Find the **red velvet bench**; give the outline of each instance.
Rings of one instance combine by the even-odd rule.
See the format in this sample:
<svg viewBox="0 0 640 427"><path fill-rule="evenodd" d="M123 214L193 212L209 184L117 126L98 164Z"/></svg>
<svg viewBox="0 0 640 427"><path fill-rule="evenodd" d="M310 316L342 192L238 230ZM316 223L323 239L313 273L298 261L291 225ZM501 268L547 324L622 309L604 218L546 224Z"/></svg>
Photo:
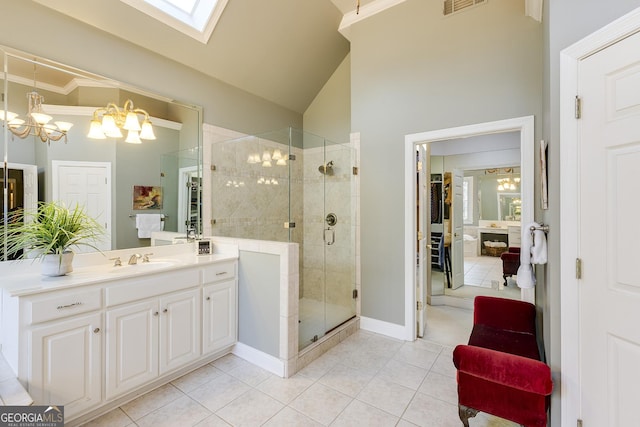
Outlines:
<svg viewBox="0 0 640 427"><path fill-rule="evenodd" d="M486 296L477 296L474 301L474 324L468 345L458 345L453 351L453 361L457 371L459 415L464 426L469 427L469 418L474 416L479 412L485 412L520 424L527 427L547 427L547 413L553 385L550 368L541 359L536 338L535 305L526 302Z"/></svg>

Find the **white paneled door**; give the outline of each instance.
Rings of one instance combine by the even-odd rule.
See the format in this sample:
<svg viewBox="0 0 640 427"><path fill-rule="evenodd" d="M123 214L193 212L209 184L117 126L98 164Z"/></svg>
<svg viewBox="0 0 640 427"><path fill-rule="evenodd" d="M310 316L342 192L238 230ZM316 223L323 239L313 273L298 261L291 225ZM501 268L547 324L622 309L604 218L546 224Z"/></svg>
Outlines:
<svg viewBox="0 0 640 427"><path fill-rule="evenodd" d="M579 129L578 175L579 181L578 256L582 261L582 274L579 283L579 336L581 396L580 408L584 426L627 426L638 425L638 407L640 403L640 292L640 276L636 267L640 257L640 196L640 34L636 34L578 62L578 91L582 100L582 118L577 121Z"/></svg>
<svg viewBox="0 0 640 427"><path fill-rule="evenodd" d="M101 250L111 250L111 183L110 179L111 169L110 163L94 162L52 161L52 197L54 201L59 201L72 208L77 204L83 207L88 214L104 225L105 229L105 235L103 240L95 246ZM85 246L74 248L75 252L91 249Z"/></svg>
<svg viewBox="0 0 640 427"><path fill-rule="evenodd" d="M463 194L464 172L460 169L454 169L452 174L453 196L453 214L451 218L452 223L450 253L452 260L451 266L452 274L452 288L456 289L464 285L464 244L463 235L464 231L463 224Z"/></svg>

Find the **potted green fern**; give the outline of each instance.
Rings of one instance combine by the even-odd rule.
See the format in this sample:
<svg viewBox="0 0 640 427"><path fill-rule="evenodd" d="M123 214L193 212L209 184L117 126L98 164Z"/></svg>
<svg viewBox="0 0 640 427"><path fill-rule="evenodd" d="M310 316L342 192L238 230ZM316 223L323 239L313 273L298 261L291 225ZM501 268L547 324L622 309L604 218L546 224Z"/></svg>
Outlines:
<svg viewBox="0 0 640 427"><path fill-rule="evenodd" d="M72 271L73 247L86 246L99 250L96 246L104 235L104 227L86 213L84 209L78 205L70 209L60 204L53 202L40 202L36 212L15 211L7 225L0 225L0 230L6 237L6 251L8 256L13 256L17 258L27 258L42 259L42 275L57 276L64 275Z"/></svg>

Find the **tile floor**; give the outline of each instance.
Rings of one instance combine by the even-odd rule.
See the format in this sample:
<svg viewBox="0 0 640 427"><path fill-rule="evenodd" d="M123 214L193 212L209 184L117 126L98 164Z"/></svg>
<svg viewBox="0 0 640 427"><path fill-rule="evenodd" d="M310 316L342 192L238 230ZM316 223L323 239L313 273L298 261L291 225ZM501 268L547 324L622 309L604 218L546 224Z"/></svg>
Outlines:
<svg viewBox="0 0 640 427"><path fill-rule="evenodd" d="M405 342L360 330L291 378L282 379L235 356L228 355L166 385L144 395L87 424L93 426L263 426L401 426L458 427L462 425L457 414L455 372L451 358L453 346L467 340L471 327L472 315L470 311L452 307L428 307L428 324L425 338L412 342ZM472 426L511 427L513 423L480 413L470 421Z"/></svg>

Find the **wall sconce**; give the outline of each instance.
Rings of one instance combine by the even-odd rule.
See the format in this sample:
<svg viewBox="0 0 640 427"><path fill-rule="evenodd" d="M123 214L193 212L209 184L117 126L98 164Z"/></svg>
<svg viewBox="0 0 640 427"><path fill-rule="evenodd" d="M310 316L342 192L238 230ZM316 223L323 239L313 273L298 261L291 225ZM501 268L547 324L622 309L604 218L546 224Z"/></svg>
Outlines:
<svg viewBox="0 0 640 427"><path fill-rule="evenodd" d="M89 132L87 136L92 139L119 138L123 137L121 129L128 131L125 142L129 143L140 144L142 139L149 140L154 140L156 139L148 113L144 109L134 108L133 101L129 99L125 103L122 109L113 103L109 103L106 107L96 109L93 114ZM138 114L144 117L142 123L138 120Z"/></svg>

